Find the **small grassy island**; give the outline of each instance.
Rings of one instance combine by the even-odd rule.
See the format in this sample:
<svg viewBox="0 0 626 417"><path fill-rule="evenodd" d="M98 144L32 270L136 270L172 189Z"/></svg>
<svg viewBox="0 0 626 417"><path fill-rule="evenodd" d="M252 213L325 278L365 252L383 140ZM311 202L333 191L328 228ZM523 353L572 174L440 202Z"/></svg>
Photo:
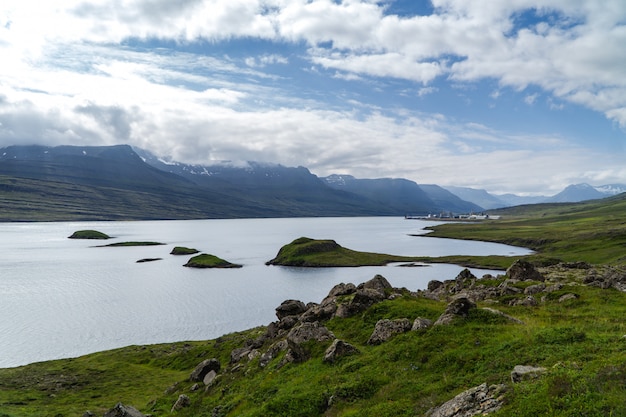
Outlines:
<svg viewBox="0 0 626 417"><path fill-rule="evenodd" d="M370 266L382 266L392 262L410 262L422 260L424 258L398 256L383 254L355 251L342 247L333 240L318 240L305 237L301 237L282 247L275 258L267 262L266 265L275 265L305 267L347 267Z"/></svg>
<svg viewBox="0 0 626 417"><path fill-rule="evenodd" d="M67 238L74 239L91 239L104 240L112 238L104 233L96 230L81 230L77 231Z"/></svg>
<svg viewBox="0 0 626 417"><path fill-rule="evenodd" d="M190 248L179 246L175 246L170 253L172 255L192 255L200 252L196 249L194 248Z"/></svg>
<svg viewBox="0 0 626 417"><path fill-rule="evenodd" d="M145 246L152 246L165 245L165 243L156 242L148 241L130 241L126 242L120 242L104 245L98 246L101 247L124 247Z"/></svg>
<svg viewBox="0 0 626 417"><path fill-rule="evenodd" d="M235 264L231 263L216 256L209 254L201 254L191 258L184 266L186 267L199 268L241 268L243 265Z"/></svg>

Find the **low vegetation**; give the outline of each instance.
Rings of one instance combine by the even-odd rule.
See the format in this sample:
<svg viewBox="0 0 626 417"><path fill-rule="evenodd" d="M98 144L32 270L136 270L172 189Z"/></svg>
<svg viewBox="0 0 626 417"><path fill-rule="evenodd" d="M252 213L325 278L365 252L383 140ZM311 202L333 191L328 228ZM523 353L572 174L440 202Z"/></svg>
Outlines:
<svg viewBox="0 0 626 417"><path fill-rule="evenodd" d="M319 240L302 237L282 247L275 258L265 264L270 265L294 266L303 267L346 267L369 266L379 266L388 264L392 262L411 262L424 258L409 257L356 251L344 248L332 240Z"/></svg>
<svg viewBox="0 0 626 417"><path fill-rule="evenodd" d="M232 263L218 257L214 255L208 254L201 254L191 258L184 266L188 267L197 268L241 268L242 265Z"/></svg>
<svg viewBox="0 0 626 417"><path fill-rule="evenodd" d="M197 249L178 246L177 246L175 247L174 247L170 253L170 254L175 255L192 255L200 252Z"/></svg>
<svg viewBox="0 0 626 417"><path fill-rule="evenodd" d="M67 238L74 239L96 239L103 240L110 239L110 236L102 232L95 230L81 230L77 231Z"/></svg>

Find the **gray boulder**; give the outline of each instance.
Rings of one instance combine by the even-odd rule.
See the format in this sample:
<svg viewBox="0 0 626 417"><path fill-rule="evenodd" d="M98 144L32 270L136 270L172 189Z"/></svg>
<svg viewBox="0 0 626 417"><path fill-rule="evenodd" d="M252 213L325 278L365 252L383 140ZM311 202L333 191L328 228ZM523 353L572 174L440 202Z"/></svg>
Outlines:
<svg viewBox="0 0 626 417"><path fill-rule="evenodd" d="M299 345L310 340L315 340L320 342L325 341L330 341L335 339L334 334L318 322L306 322L292 329L287 336L287 340L296 344Z"/></svg>
<svg viewBox="0 0 626 417"><path fill-rule="evenodd" d="M373 345L381 344L397 334L407 332L411 330L412 324L407 318L393 320L385 319L380 320L376 323L375 328L367 343Z"/></svg>
<svg viewBox="0 0 626 417"><path fill-rule="evenodd" d="M476 304L466 297L458 297L448 304L444 312L437 320L433 325L443 325L450 324L455 318L460 317L468 317L470 310L471 310L476 308Z"/></svg>
<svg viewBox="0 0 626 417"><path fill-rule="evenodd" d="M524 380L535 379L547 372L547 369L543 367L538 367L522 365L517 365L511 373L511 379L513 383L517 383Z"/></svg>
<svg viewBox="0 0 626 417"><path fill-rule="evenodd" d="M203 380L207 374L211 371L219 372L221 367L220 363L217 359L213 358L209 359L203 361L197 365L195 369L191 372L190 380L194 382L199 382Z"/></svg>
<svg viewBox="0 0 626 417"><path fill-rule="evenodd" d="M433 324L432 320L431 320L424 318L419 317L414 320L411 330L414 331L423 330L428 328L432 326Z"/></svg>
<svg viewBox="0 0 626 417"><path fill-rule="evenodd" d="M118 403L111 409L104 414L104 417L146 417L146 416L133 407L125 405L121 403Z"/></svg>
<svg viewBox="0 0 626 417"><path fill-rule="evenodd" d="M307 309L306 305L302 301L296 300L286 300L281 303L281 305L276 308L276 315L279 320L281 320L285 317L292 316L296 316L304 313Z"/></svg>
<svg viewBox="0 0 626 417"><path fill-rule="evenodd" d="M380 293L384 296L386 290L390 290L393 288L386 278L378 274L375 277L368 281L359 285L356 289L369 289L374 290Z"/></svg>
<svg viewBox="0 0 626 417"><path fill-rule="evenodd" d="M332 344L325 352L324 358L324 362L333 363L340 358L343 357L359 353L358 349L352 345L339 339L335 339Z"/></svg>
<svg viewBox="0 0 626 417"><path fill-rule="evenodd" d="M174 405L172 407L171 411L172 413L178 411L191 405L191 401L189 397L187 395L181 394L178 398Z"/></svg>
<svg viewBox="0 0 626 417"><path fill-rule="evenodd" d="M497 411L503 406L504 395L506 391L506 386L501 384L488 386L485 382L483 384L465 391L459 394L452 399L427 413L426 416L431 417L470 417L478 415L486 415Z"/></svg>
<svg viewBox="0 0 626 417"><path fill-rule="evenodd" d="M545 281L545 279L539 271L529 262L521 259L516 261L507 269L506 274L509 278L521 281Z"/></svg>

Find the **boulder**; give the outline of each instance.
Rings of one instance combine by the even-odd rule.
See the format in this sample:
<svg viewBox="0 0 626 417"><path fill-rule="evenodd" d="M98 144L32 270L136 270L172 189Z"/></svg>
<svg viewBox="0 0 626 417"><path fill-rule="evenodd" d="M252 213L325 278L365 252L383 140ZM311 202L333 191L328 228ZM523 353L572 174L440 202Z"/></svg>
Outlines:
<svg viewBox="0 0 626 417"><path fill-rule="evenodd" d="M352 294L356 291L356 287L354 284L350 283L346 284L342 283L335 285L331 290L326 298L342 296Z"/></svg>
<svg viewBox="0 0 626 417"><path fill-rule="evenodd" d="M502 407L506 386L501 384L488 386L485 382L483 384L465 391L459 394L452 399L438 407L428 412L425 416L432 417L470 417L478 415L486 415L497 411Z"/></svg>
<svg viewBox="0 0 626 417"><path fill-rule="evenodd" d="M430 282L429 280L427 287L428 291L434 291L442 287L445 284L441 281L435 280L431 280Z"/></svg>
<svg viewBox="0 0 626 417"><path fill-rule="evenodd" d="M324 362L333 363L340 358L343 357L359 353L358 349L352 345L339 339L335 339L332 344L325 352L324 358Z"/></svg>
<svg viewBox="0 0 626 417"><path fill-rule="evenodd" d="M575 300L579 298L578 294L568 293L563 295L559 298L558 302L561 303L571 300Z"/></svg>
<svg viewBox="0 0 626 417"><path fill-rule="evenodd" d="M419 317L414 320L411 330L414 331L423 330L428 328L432 326L433 322L431 320L424 318Z"/></svg>
<svg viewBox="0 0 626 417"><path fill-rule="evenodd" d="M209 359L205 360L198 364L192 373L191 372L190 380L194 382L199 382L203 380L207 374L211 371L219 372L221 367L220 363L217 359L213 358L214 359Z"/></svg>
<svg viewBox="0 0 626 417"><path fill-rule="evenodd" d="M302 301L296 300L287 300L282 302L280 306L276 308L276 315L278 318L280 320L288 316L296 316L304 313L307 309L306 305Z"/></svg>
<svg viewBox="0 0 626 417"><path fill-rule="evenodd" d="M403 333L411 330L412 324L407 318L393 320L385 319L380 320L376 323L375 328L367 343L373 345L381 344L397 334Z"/></svg>
<svg viewBox="0 0 626 417"><path fill-rule="evenodd" d="M511 379L513 383L517 383L524 380L535 379L539 377L544 374L548 369L541 367L528 366L522 365L517 365L511 373Z"/></svg>
<svg viewBox="0 0 626 417"><path fill-rule="evenodd" d="M178 411L191 405L191 401L189 397L187 395L181 394L178 398L174 405L173 405L171 410L172 414L173 412Z"/></svg>
<svg viewBox="0 0 626 417"><path fill-rule="evenodd" d="M325 341L330 341L335 339L334 334L318 322L306 322L292 329L287 336L287 340L296 344L299 345L310 340L315 340L320 342Z"/></svg>
<svg viewBox="0 0 626 417"><path fill-rule="evenodd" d="M203 383L207 386L211 386L216 378L217 377L217 373L215 370L211 370L211 371L207 373L203 379Z"/></svg>
<svg viewBox="0 0 626 417"><path fill-rule="evenodd" d="M525 297L525 298L512 300L509 304L509 305L514 306L520 306L533 307L538 305L539 304L536 298L531 295L529 295Z"/></svg>
<svg viewBox="0 0 626 417"><path fill-rule="evenodd" d="M516 261L507 269L506 274L509 278L514 279L521 281L545 281L545 279L539 271L529 262L521 259Z"/></svg>
<svg viewBox="0 0 626 417"><path fill-rule="evenodd" d="M532 285L525 288L524 293L526 295L534 295L540 293L546 289L546 285L542 283L540 284Z"/></svg>
<svg viewBox="0 0 626 417"><path fill-rule="evenodd" d="M386 290L390 290L393 288L386 278L382 276L377 274L375 277L368 281L359 285L356 289L369 289L374 290L381 293L384 297Z"/></svg>
<svg viewBox="0 0 626 417"><path fill-rule="evenodd" d="M118 403L111 409L104 414L104 417L146 417L146 416L133 407L125 405L121 403Z"/></svg>
<svg viewBox="0 0 626 417"><path fill-rule="evenodd" d="M433 325L443 325L450 324L455 318L460 317L467 317L470 310L476 308L476 304L467 298L468 297L458 297L448 304L444 312L437 320Z"/></svg>

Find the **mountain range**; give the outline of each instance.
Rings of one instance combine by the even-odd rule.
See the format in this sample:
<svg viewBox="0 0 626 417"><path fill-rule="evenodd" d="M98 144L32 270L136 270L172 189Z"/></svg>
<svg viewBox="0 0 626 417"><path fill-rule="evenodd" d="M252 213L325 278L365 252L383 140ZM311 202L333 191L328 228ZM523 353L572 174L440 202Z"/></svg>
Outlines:
<svg viewBox="0 0 626 417"><path fill-rule="evenodd" d="M248 162L244 164L221 163L209 165L196 165L181 163L156 156L149 151L125 145L105 146L62 146L52 147L32 145L0 148L0 221L159 219L331 216L393 216L479 212L487 209L527 203L521 197L492 195L483 190L453 187L444 188L433 184L421 184L405 179L394 178L360 179L347 175L315 176L307 168ZM626 190L626 186L612 185L601 187L572 186L552 198L564 200L584 197L596 198Z"/></svg>

